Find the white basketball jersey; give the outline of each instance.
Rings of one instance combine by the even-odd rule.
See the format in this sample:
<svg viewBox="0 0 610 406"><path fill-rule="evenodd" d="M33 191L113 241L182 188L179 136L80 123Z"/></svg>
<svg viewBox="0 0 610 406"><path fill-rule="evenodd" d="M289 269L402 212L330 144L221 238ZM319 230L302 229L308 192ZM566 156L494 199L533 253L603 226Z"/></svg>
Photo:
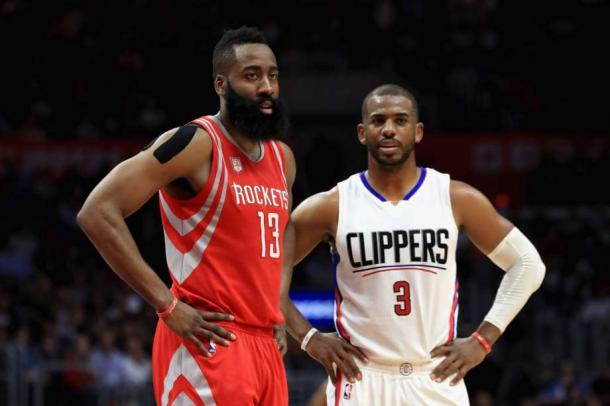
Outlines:
<svg viewBox="0 0 610 406"><path fill-rule="evenodd" d="M436 346L455 339L458 308L458 288L455 258L458 231L452 212L449 188L450 176L422 166L418 181L411 191L395 205L385 200L368 182L364 172L357 174L338 184L339 196L339 215L335 245L336 283L335 324L339 334L356 346L362 347L371 361L384 364L399 364L407 362L415 366L431 362L430 351Z"/></svg>

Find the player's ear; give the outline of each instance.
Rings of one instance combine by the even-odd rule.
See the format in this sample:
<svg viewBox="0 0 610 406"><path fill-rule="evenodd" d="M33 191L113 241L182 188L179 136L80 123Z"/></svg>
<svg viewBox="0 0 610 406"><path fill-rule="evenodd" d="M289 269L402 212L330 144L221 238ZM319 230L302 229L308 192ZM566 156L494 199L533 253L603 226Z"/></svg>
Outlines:
<svg viewBox="0 0 610 406"><path fill-rule="evenodd" d="M224 96L226 92L226 79L224 75L218 74L217 74L214 79L214 88L216 93L220 96Z"/></svg>
<svg viewBox="0 0 610 406"><path fill-rule="evenodd" d="M361 123L357 125L357 131L359 142L363 145L367 144L366 143L366 140L365 127L363 123Z"/></svg>
<svg viewBox="0 0 610 406"><path fill-rule="evenodd" d="M418 122L416 125L415 130L415 143L419 143L423 138L424 134L424 125L422 122Z"/></svg>

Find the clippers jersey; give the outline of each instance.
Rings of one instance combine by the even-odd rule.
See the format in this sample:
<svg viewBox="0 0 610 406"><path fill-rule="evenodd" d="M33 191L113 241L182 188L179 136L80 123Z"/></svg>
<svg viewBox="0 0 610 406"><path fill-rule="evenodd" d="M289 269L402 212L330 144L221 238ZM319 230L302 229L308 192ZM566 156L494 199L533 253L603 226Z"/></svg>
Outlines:
<svg viewBox="0 0 610 406"><path fill-rule="evenodd" d="M371 361L383 364L399 364L407 362L414 366L427 364L431 361L430 352L435 346L452 341L455 337L458 306L458 288L455 258L458 230L453 217L449 192L450 176L422 166L418 183L396 206L385 200L368 182L364 172L357 174L338 184L339 198L339 214L335 244L336 284L335 324L339 334L353 344L362 348Z"/></svg>
<svg viewBox="0 0 610 406"><path fill-rule="evenodd" d="M285 227L289 217L288 208L289 200L281 146L275 141L261 141L261 159L254 161L244 154L228 133L217 116L205 116L191 122L208 132L213 144L209 177L207 183L197 195L187 200L176 199L163 191L159 193L161 215L164 232L167 264L173 281L172 290L179 299L200 310L224 312L233 314L236 322L253 326L270 327L283 321L279 305L280 276L283 253L282 243Z"/></svg>

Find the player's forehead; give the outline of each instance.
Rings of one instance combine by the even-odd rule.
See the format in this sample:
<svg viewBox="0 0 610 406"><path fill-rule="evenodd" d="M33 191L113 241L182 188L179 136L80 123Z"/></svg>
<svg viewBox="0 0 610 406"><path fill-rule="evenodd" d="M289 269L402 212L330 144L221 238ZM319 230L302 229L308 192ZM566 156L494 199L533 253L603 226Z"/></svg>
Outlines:
<svg viewBox="0 0 610 406"><path fill-rule="evenodd" d="M235 56L235 61L233 68L241 71L250 67L268 70L273 69L277 69L277 61L273 52L268 45L254 43L252 44L243 44L234 46Z"/></svg>
<svg viewBox="0 0 610 406"><path fill-rule="evenodd" d="M414 114L413 109L413 105L410 99L402 95L372 95L367 102L367 116L370 117L376 115L382 115L386 116L391 115L406 115L411 116Z"/></svg>

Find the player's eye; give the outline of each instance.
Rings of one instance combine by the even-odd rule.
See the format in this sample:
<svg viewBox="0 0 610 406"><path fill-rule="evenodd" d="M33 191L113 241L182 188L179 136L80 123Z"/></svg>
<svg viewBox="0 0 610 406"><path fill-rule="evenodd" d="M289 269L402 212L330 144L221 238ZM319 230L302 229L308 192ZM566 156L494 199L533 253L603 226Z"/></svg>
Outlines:
<svg viewBox="0 0 610 406"><path fill-rule="evenodd" d="M250 80L256 80L258 76L255 72L251 71L247 72L246 73L246 78Z"/></svg>
<svg viewBox="0 0 610 406"><path fill-rule="evenodd" d="M279 76L279 73L277 72L272 72L274 73L270 73L268 76L270 80L277 80Z"/></svg>

